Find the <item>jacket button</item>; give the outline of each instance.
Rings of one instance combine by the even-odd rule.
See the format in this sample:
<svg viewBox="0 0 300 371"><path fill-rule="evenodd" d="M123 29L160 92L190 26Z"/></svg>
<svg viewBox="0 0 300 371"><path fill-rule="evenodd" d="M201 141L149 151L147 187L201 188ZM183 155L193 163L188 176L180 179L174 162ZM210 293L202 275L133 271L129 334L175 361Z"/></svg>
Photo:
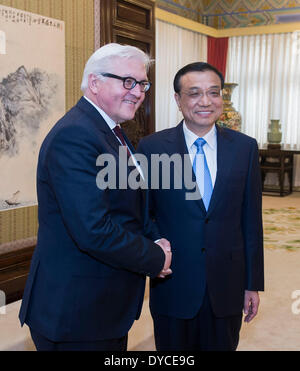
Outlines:
<svg viewBox="0 0 300 371"><path fill-rule="evenodd" d="M204 249L203 247L201 250L202 253L205 253L206 251L205 247Z"/></svg>
<svg viewBox="0 0 300 371"><path fill-rule="evenodd" d="M209 220L209 218L206 218L205 220L205 224L208 224Z"/></svg>

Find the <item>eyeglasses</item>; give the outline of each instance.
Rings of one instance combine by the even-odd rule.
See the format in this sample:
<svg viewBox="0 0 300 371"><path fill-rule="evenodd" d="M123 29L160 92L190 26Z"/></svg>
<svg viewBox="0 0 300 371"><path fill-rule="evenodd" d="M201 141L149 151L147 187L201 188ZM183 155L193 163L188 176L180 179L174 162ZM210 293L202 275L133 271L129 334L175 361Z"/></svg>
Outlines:
<svg viewBox="0 0 300 371"><path fill-rule="evenodd" d="M183 93L190 99L196 99L203 98L204 94L207 98L208 97L211 99L217 99L221 97L222 97L222 90L218 89L210 89L206 91L203 91L199 89L192 89L188 91L184 91L181 93Z"/></svg>
<svg viewBox="0 0 300 371"><path fill-rule="evenodd" d="M119 76L109 73L101 73L102 76L117 79L123 81L123 87L128 90L130 90L134 88L137 84L139 84L142 92L146 92L150 89L151 85L151 82L145 80L139 81L132 77L123 77Z"/></svg>

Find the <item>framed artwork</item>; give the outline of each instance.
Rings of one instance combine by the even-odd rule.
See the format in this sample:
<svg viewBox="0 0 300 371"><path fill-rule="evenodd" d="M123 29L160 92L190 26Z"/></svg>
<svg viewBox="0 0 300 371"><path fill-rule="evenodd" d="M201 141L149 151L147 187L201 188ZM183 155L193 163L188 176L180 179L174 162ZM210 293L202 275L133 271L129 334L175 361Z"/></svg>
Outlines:
<svg viewBox="0 0 300 371"><path fill-rule="evenodd" d="M5 219L8 211L20 208L30 208L37 204L36 191L36 169L39 151L42 142L52 126L65 112L65 26L63 21L0 5L0 180L0 221ZM2 242L8 242L4 237L5 231L0 227L0 254ZM36 212L29 212L30 215L36 216ZM29 215L24 210L21 215Z"/></svg>

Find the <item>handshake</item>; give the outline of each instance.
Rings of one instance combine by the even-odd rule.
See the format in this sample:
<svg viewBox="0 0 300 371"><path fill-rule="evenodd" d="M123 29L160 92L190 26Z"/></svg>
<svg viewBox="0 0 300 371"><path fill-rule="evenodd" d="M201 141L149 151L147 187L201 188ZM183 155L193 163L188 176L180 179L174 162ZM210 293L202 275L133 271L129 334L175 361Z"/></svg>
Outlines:
<svg viewBox="0 0 300 371"><path fill-rule="evenodd" d="M164 266L162 270L157 277L162 278L164 278L172 273L172 271L170 268L172 257L171 246L169 241L164 238L161 239L156 242L160 247L161 247L165 254L165 261Z"/></svg>

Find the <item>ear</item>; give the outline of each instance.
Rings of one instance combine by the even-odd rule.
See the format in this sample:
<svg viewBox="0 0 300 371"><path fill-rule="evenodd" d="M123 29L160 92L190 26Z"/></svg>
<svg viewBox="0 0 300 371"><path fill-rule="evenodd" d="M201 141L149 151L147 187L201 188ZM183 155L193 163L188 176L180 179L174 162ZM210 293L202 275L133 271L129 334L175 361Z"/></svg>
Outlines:
<svg viewBox="0 0 300 371"><path fill-rule="evenodd" d="M174 94L174 95L177 105L179 109L179 111L181 111L180 98L181 98L179 94L177 93Z"/></svg>
<svg viewBox="0 0 300 371"><path fill-rule="evenodd" d="M98 92L98 85L100 81L97 77L96 75L92 74L91 73L88 77L88 84L89 88L92 93L97 94Z"/></svg>

